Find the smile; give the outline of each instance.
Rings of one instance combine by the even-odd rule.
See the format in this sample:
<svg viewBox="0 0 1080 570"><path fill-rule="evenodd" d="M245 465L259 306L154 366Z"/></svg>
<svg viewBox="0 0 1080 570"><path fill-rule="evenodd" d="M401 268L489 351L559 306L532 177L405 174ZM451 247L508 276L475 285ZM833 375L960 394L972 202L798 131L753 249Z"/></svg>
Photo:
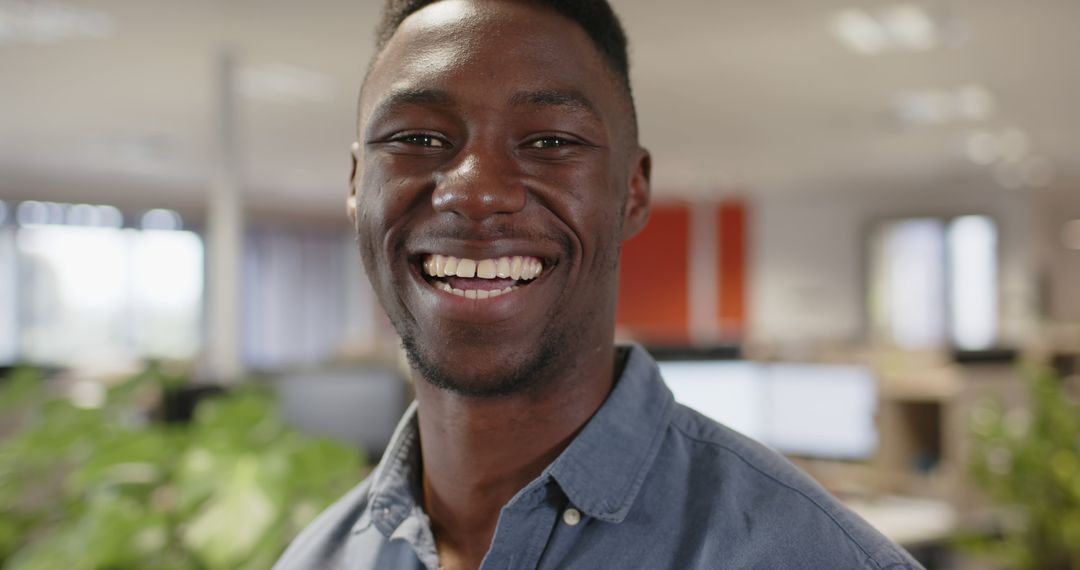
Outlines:
<svg viewBox="0 0 1080 570"><path fill-rule="evenodd" d="M493 259L476 260L437 254L424 256L422 263L423 275L431 285L443 291L469 299L482 300L494 298L514 291L532 282L544 271L543 262L538 258L530 256L506 256Z"/></svg>

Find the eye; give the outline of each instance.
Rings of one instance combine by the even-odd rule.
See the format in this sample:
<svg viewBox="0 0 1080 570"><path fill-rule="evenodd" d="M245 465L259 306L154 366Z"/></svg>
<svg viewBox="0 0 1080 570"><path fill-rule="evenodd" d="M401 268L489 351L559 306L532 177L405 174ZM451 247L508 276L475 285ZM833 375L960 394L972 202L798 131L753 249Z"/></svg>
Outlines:
<svg viewBox="0 0 1080 570"><path fill-rule="evenodd" d="M529 148L544 149L557 148L574 144L573 141L563 138L551 136L547 136L534 140L528 144Z"/></svg>
<svg viewBox="0 0 1080 570"><path fill-rule="evenodd" d="M449 145L443 140L428 134L406 134L393 139L394 142L399 142L410 145L421 146L435 148L443 148Z"/></svg>

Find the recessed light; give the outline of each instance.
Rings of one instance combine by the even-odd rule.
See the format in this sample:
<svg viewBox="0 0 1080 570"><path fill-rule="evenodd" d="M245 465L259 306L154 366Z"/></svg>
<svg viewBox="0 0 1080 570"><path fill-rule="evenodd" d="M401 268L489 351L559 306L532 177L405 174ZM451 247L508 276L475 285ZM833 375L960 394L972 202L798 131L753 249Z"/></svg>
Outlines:
<svg viewBox="0 0 1080 570"><path fill-rule="evenodd" d="M972 84L956 88L944 89L932 88L913 90L902 93L895 99L894 108L897 115L902 122L910 124L924 124L931 125L963 120L970 121L981 121L989 118L993 111L994 101L992 93L983 86Z"/></svg>
<svg viewBox="0 0 1080 570"><path fill-rule="evenodd" d="M900 4L883 9L879 17L893 44L899 48L914 51L924 51L934 48L937 44L937 37L936 26L932 20L921 7L911 4Z"/></svg>
<svg viewBox="0 0 1080 570"><path fill-rule="evenodd" d="M832 32L839 40L851 50L864 55L873 55L879 53L887 48L888 40L885 29L877 20L861 9L845 9L835 15L832 24Z"/></svg>
<svg viewBox="0 0 1080 570"><path fill-rule="evenodd" d="M849 8L836 13L831 24L833 35L851 50L864 55L874 55L888 51L925 51L940 46L947 30L917 4L902 3L889 6L877 11L876 15L859 8Z"/></svg>
<svg viewBox="0 0 1080 570"><path fill-rule="evenodd" d="M936 89L923 89L903 93L897 97L895 104L896 113L902 122L909 124L939 124L949 121L953 115L953 105L948 94Z"/></svg>
<svg viewBox="0 0 1080 570"><path fill-rule="evenodd" d="M28 1L22 0L0 0L0 45L24 43L37 44L49 44L67 40L84 39L99 39L111 36L113 31L112 18L104 12L80 7L55 0Z"/></svg>

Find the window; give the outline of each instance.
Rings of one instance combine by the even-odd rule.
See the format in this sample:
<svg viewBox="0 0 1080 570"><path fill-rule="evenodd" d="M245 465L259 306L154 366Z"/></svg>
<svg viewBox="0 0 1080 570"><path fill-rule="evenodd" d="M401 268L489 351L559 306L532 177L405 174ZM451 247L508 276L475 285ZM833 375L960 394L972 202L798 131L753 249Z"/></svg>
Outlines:
<svg viewBox="0 0 1080 570"><path fill-rule="evenodd" d="M888 339L899 346L912 349L933 347L946 344L967 350L978 350L992 347L997 340L998 306L997 229L993 220L985 216L965 216L947 220L935 218L912 218L886 222L877 227L871 238L871 269L869 295L869 311L871 323L876 336Z"/></svg>
<svg viewBox="0 0 1080 570"><path fill-rule="evenodd" d="M0 358L4 355L6 337L8 360L18 358L37 363L65 366L115 367L142 357L194 358L200 347L203 286L203 245L200 237L191 232L176 230L144 230L122 227L122 216L114 207L25 202L16 210L19 227L8 227L0 236L0 264L9 267L0 279L0 304L6 296L14 301L15 309L4 313L13 317L0 322Z"/></svg>

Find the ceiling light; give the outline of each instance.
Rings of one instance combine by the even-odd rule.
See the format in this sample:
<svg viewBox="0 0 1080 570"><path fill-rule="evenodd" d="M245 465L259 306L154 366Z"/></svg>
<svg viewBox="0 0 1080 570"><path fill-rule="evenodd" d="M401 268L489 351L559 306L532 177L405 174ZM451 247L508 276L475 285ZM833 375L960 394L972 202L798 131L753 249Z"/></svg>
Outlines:
<svg viewBox="0 0 1080 570"><path fill-rule="evenodd" d="M1076 219L1068 222L1063 226L1062 233L1062 240L1066 248L1073 250L1080 250L1080 219Z"/></svg>
<svg viewBox="0 0 1080 570"><path fill-rule="evenodd" d="M98 39L111 36L113 30L112 19L104 12L79 7L55 0L0 0L0 45L24 43L39 44L50 44L65 40L80 39Z"/></svg>
<svg viewBox="0 0 1080 570"><path fill-rule="evenodd" d="M880 20L892 41L898 48L916 51L923 51L931 49L937 45L937 37L936 26L932 20L921 7L911 4L901 4L884 9L881 13Z"/></svg>
<svg viewBox="0 0 1080 570"><path fill-rule="evenodd" d="M926 89L922 90L912 91L901 94L896 100L895 106L897 114L902 122L912 124L939 124L949 121L953 115L953 103L948 94L936 89Z"/></svg>
<svg viewBox="0 0 1080 570"><path fill-rule="evenodd" d="M861 9L847 9L840 12L833 18L832 27L833 34L851 50L864 55L875 55L888 47L888 39L886 31L878 21Z"/></svg>
<svg viewBox="0 0 1080 570"><path fill-rule="evenodd" d="M941 124L958 120L979 121L987 119L992 113L994 105L993 96L986 88L979 85L967 85L956 89L923 89L908 91L898 96L894 103L894 110L901 122L912 124Z"/></svg>
<svg viewBox="0 0 1080 570"><path fill-rule="evenodd" d="M837 13L832 20L831 26L833 35L851 50L864 55L873 55L888 51L926 51L942 45L949 39L949 28L960 29L959 22L938 22L917 4L903 3L886 7L877 11L876 15L857 8L848 8Z"/></svg>

